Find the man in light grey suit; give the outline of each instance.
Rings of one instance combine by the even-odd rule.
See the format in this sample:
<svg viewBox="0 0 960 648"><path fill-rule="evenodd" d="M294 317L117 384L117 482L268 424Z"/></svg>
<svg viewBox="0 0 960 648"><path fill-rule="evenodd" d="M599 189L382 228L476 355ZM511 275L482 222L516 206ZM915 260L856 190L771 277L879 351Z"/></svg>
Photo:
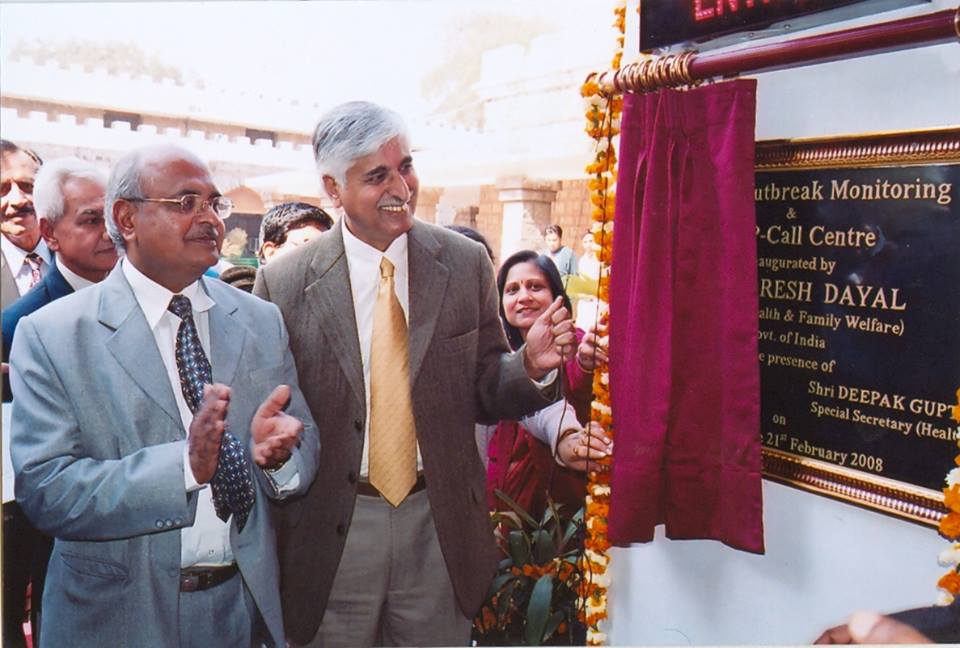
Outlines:
<svg viewBox="0 0 960 648"><path fill-rule="evenodd" d="M575 337L569 315L557 300L534 325L521 352L510 354L500 321L493 269L484 247L455 232L414 220L418 182L404 125L396 113L363 101L332 108L315 129L314 152L325 189L343 215L333 230L263 267L253 291L281 306L307 402L316 417L323 416L321 470L306 497L282 507L278 517L285 624L292 644L324 647L384 645L467 645L471 619L485 598L498 558L485 500L485 473L474 440L474 420L518 417L548 404L557 396L555 375L561 352L572 353ZM403 447L383 459L382 440L394 444L403 435ZM398 494L393 480L399 473L405 477Z"/></svg>
<svg viewBox="0 0 960 648"><path fill-rule="evenodd" d="M219 194L205 164L183 149L166 147L137 150L118 162L109 179L105 209L111 237L127 254L104 282L60 299L20 321L11 356L13 394L12 452L18 502L35 526L56 538L43 599L43 646L284 646L275 539L267 499L283 499L307 490L315 475L320 447L315 427L299 388L282 318L275 307L201 274L216 261L231 203Z"/></svg>

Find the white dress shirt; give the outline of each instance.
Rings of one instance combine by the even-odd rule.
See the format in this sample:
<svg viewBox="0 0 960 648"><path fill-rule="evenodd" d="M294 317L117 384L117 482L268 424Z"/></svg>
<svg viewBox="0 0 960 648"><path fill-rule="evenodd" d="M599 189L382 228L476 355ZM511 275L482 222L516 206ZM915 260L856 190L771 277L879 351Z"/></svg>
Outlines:
<svg viewBox="0 0 960 648"><path fill-rule="evenodd" d="M67 267L59 253L56 254L57 268L67 282L75 292L94 284L95 283L78 275Z"/></svg>
<svg viewBox="0 0 960 648"><path fill-rule="evenodd" d="M173 392L186 436L193 418L182 392L176 361L176 339L181 320L167 308L174 293L142 274L126 257L121 260L123 272L133 291L153 334ZM197 484L190 465L187 443L183 441L184 484L186 493L197 492L198 504L194 525L181 529L181 567L226 565L233 562L233 553L230 545L229 518L226 522L217 517L209 484ZM190 299L195 324L204 351L210 358L209 310L216 304L196 280L179 293ZM300 484L295 462L289 461L278 470L265 472L278 492L294 491Z"/></svg>
<svg viewBox="0 0 960 648"><path fill-rule="evenodd" d="M182 393L175 355L176 339L181 320L167 308L174 293L142 274L126 257L121 261L124 274L131 287L152 332L167 373L186 435L193 417ZM190 466L186 441L184 441L183 463L186 493L199 491L196 516L193 526L181 529L181 567L200 565L225 565L234 562L229 535L229 524L217 517L208 485L197 485ZM194 282L180 292L191 301L194 319L202 347L209 358L210 351L208 311L216 304L200 286L199 282Z"/></svg>
<svg viewBox="0 0 960 648"><path fill-rule="evenodd" d="M41 277L45 275L49 270L52 259L51 253L42 237L32 251L26 251L18 247L5 236L0 235L0 247L15 281L19 295L23 295L31 288L32 268L27 260L27 255L32 252L38 254L42 260L40 268Z"/></svg>
<svg viewBox="0 0 960 648"><path fill-rule="evenodd" d="M370 367L374 307L380 280L380 262L385 255L394 266L394 282L395 292L406 319L409 324L409 291L408 238L406 233L396 238L383 253L354 236L346 225L342 228L344 245L348 267L354 311L363 368L365 399L365 419L364 442L360 470L360 478L367 479L369 470ZM417 469L422 472L422 457L417 443Z"/></svg>
<svg viewBox="0 0 960 648"><path fill-rule="evenodd" d="M394 266L394 279L395 293L409 325L409 286L408 237L406 233L396 238L383 253L357 238L345 224L342 228L344 247L347 262L363 368L365 397L365 417L364 442L360 470L361 479L367 479L369 471L370 370L370 358L372 338L373 314L380 278L380 261L385 255ZM557 379L558 371L552 368L540 381L532 381L541 389L549 387ZM424 467L418 441L417 448L417 469L420 473Z"/></svg>

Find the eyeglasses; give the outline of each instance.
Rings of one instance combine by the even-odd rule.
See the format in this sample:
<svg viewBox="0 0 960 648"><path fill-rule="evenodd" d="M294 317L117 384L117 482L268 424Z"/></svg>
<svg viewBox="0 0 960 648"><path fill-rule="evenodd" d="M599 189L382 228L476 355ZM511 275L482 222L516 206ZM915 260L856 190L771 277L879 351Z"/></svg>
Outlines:
<svg viewBox="0 0 960 648"><path fill-rule="evenodd" d="M202 210L211 207L217 216L222 220L226 220L231 215L234 205L230 199L222 196L217 196L207 200L202 200L200 196L195 194L187 194L179 198L125 198L129 202L149 202L173 204L178 205L181 214L193 216Z"/></svg>

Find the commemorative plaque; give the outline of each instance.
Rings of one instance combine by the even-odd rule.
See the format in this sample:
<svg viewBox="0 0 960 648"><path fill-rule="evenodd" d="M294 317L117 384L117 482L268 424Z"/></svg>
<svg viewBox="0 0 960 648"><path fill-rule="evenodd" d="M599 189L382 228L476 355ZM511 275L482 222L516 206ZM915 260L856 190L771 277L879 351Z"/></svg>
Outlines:
<svg viewBox="0 0 960 648"><path fill-rule="evenodd" d="M958 452L960 429L950 416L960 382L960 128L919 133L801 142L758 143L755 189L759 292L759 360L761 371L761 426L766 476L932 525L943 512L941 488Z"/></svg>

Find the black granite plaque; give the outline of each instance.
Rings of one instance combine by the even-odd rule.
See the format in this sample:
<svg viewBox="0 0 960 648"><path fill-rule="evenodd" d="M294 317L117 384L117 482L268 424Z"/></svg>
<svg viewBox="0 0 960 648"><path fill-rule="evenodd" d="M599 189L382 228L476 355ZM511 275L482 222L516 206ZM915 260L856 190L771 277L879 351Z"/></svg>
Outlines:
<svg viewBox="0 0 960 648"><path fill-rule="evenodd" d="M760 293L761 430L764 447L937 491L957 454L958 426L950 417L960 382L960 164L934 164L925 166L765 171L756 174L757 235Z"/></svg>

